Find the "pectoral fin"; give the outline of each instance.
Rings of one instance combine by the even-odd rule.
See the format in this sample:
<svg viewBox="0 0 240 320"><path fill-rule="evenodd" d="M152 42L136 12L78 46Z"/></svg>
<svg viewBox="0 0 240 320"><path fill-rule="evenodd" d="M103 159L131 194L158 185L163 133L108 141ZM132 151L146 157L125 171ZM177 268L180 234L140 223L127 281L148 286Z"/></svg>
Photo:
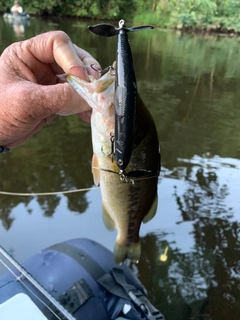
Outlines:
<svg viewBox="0 0 240 320"><path fill-rule="evenodd" d="M150 221L155 215L157 210L158 202L158 197L157 194L150 209L147 215L144 217L143 222L144 223L146 223Z"/></svg>
<svg viewBox="0 0 240 320"><path fill-rule="evenodd" d="M115 230L115 224L114 222L105 208L103 204L102 209L102 217L104 224L107 229L107 230L111 231Z"/></svg>
<svg viewBox="0 0 240 320"><path fill-rule="evenodd" d="M92 161L92 169L93 179L96 186L99 186L100 184L100 172L99 168L98 159L96 155L97 154L93 154Z"/></svg>

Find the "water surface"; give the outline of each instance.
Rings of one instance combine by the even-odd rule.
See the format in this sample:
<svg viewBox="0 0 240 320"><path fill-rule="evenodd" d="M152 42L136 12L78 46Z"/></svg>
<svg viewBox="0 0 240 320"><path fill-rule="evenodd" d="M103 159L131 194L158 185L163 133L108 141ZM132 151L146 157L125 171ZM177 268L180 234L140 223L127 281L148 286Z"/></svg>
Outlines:
<svg viewBox="0 0 240 320"><path fill-rule="evenodd" d="M240 130L240 111L239 107L240 93L239 39L185 34L156 30L130 34L139 92L154 117L160 141L162 158L162 169L158 185L159 203L157 214L153 220L141 228L142 254L139 264L132 267L148 291L150 300L170 320L205 319L238 319L240 312L240 257L240 200ZM84 188L93 188L89 191L65 195L21 197L0 195L0 243L20 262L42 249L55 243L74 238L86 237L97 241L112 250L117 232L110 233L104 228L101 217L101 199L99 190L94 188L91 172L91 159L92 155L90 126L74 116L58 118L21 146L0 158L0 190L14 192L46 192ZM86 27L92 22L62 19L47 20L34 19L20 32L0 19L0 52L12 42L25 39L45 31L60 29L66 31L77 45L87 50L99 60L103 67L110 65L115 58L116 39L101 38L89 33ZM160 261L160 257L168 246L167 261Z"/></svg>

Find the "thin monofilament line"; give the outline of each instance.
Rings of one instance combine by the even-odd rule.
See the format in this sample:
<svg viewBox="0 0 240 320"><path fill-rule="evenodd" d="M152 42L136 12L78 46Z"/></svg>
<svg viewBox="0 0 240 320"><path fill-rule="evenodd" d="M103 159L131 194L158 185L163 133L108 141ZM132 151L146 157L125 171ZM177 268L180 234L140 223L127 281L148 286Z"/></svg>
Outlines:
<svg viewBox="0 0 240 320"><path fill-rule="evenodd" d="M62 320L50 307L35 294L21 279L21 275L20 277L16 275L13 271L4 261L0 259L0 261L2 264L2 265L6 267L9 271L16 279L18 281L24 286L26 290L27 290L41 303L54 315L57 319Z"/></svg>
<svg viewBox="0 0 240 320"><path fill-rule="evenodd" d="M0 195L18 196L43 196L56 195L67 194L81 192L93 190L100 189L97 187L93 187L91 188L87 188L71 190L64 191L52 192L33 193L22 193L14 192L0 191Z"/></svg>
<svg viewBox="0 0 240 320"><path fill-rule="evenodd" d="M128 178L133 181L138 180L136 181L145 180L156 178L158 178L158 175L155 175L151 176L147 175L146 177L134 177L128 176L126 173L126 178ZM109 173L116 174L120 176L121 176L121 173L107 169L97 167L93 167L91 168L99 170ZM123 174L124 176L124 173Z"/></svg>
<svg viewBox="0 0 240 320"><path fill-rule="evenodd" d="M70 320L75 320L77 319L65 309L55 298L50 295L48 291L34 278L12 257L9 254L4 248L0 246L0 254L13 266L20 272L20 276L17 276L11 268L1 259L0 260L0 261L15 277L17 281L18 281L46 307L48 308L50 312L51 312L60 320L62 319L43 301L22 281L23 278L27 279L52 305L67 319Z"/></svg>

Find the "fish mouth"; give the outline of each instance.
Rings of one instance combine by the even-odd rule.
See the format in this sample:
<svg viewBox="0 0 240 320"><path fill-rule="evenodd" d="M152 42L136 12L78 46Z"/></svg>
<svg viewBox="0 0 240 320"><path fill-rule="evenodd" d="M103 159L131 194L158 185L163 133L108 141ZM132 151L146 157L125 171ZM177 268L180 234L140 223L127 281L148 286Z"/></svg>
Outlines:
<svg viewBox="0 0 240 320"><path fill-rule="evenodd" d="M107 114L109 109L111 109L113 105L114 96L115 80L115 68L116 63L114 62L111 66L107 67L99 79L95 79L93 76L89 75L89 81L84 80L78 77L71 74L63 75L59 77L60 79L68 82L75 90L88 104L93 110ZM97 70L92 64L92 68L96 71L101 72Z"/></svg>

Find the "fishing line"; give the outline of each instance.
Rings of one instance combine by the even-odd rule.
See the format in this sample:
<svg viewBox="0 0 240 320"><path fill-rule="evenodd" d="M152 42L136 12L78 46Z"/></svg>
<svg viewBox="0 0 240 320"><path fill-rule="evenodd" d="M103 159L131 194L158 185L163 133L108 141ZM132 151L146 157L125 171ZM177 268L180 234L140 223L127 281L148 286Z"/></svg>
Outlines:
<svg viewBox="0 0 240 320"><path fill-rule="evenodd" d="M76 318L71 315L48 291L26 270L1 246L0 247L0 254L14 267L21 273L20 277L15 274L12 269L5 264L0 258L0 260L3 264L15 277L17 281L21 282L21 284L25 286L32 294L52 312L55 314L40 298L35 295L32 291L22 280L24 278L28 281L46 298L66 319L71 320L76 320ZM56 315L59 320L63 320L58 316Z"/></svg>
<svg viewBox="0 0 240 320"><path fill-rule="evenodd" d="M16 280L20 282L33 296L49 310L54 316L60 320L62 320L53 310L32 291L22 280L22 274L21 276L17 276L11 268L1 259L0 258L0 262L1 262L3 266L5 266L8 271L14 276L15 276Z"/></svg>
<svg viewBox="0 0 240 320"><path fill-rule="evenodd" d="M136 181L145 180L149 179L158 178L158 175L150 176L148 175L144 177L133 177L126 175L126 178L131 179L129 180L134 182L136 179ZM96 167L91 167L94 169L100 170L106 172L116 174L120 176L121 176L121 173L107 169ZM123 174L124 176L124 173Z"/></svg>
<svg viewBox="0 0 240 320"><path fill-rule="evenodd" d="M0 191L0 195L4 195L19 196L41 196L56 195L67 194L81 192L88 191L92 190L99 189L98 187L93 187L91 188L87 188L71 190L64 191L52 192L34 193L22 193L12 192Z"/></svg>
<svg viewBox="0 0 240 320"><path fill-rule="evenodd" d="M61 191L53 192L32 193L22 193L14 192L0 191L0 195L19 196L27 196L25 197L34 196L46 196L55 195L68 194L82 192L86 191L95 190L99 189L99 187L93 187L89 188L85 188L72 190ZM154 176L150 176L135 178L137 177L131 178L133 177L126 177L134 181L135 180L139 181L140 180L144 180L148 179L157 178L158 176L156 175ZM106 172L117 174L119 175L119 172L117 172L106 169L95 167L91 167L94 169L100 170Z"/></svg>

